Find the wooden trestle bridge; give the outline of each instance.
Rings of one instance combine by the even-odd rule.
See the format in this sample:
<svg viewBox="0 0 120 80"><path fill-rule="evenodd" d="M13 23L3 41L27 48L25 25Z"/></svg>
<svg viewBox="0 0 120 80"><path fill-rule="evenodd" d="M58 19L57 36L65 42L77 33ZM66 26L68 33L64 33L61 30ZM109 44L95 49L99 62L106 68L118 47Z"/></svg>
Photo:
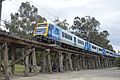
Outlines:
<svg viewBox="0 0 120 80"><path fill-rule="evenodd" d="M56 71L56 72L60 72L69 71L85 69L99 69L113 67L115 66L115 63L114 58L106 56L105 57L101 55L97 55L94 53L81 50L81 51L67 49L56 46L52 44L48 44L42 43L35 41L26 39L16 36L13 35L7 32L1 31L0 32L0 75L3 74L1 75L5 74L4 75L5 80L9 80L11 79L11 75L14 76L15 70L15 64L21 61L22 60L24 60L25 69L24 74L26 76L30 75L29 74L29 70L31 66L34 75L38 74L38 70L36 60L36 51L41 53L40 54L42 55L41 63L42 61L41 68L41 72L46 73L52 73L53 71L53 63L58 66L55 67ZM22 56L16 59L16 49L18 48L22 49L21 52L22 52ZM54 58L51 58L51 56L54 56ZM10 60L9 58L10 56Z"/></svg>

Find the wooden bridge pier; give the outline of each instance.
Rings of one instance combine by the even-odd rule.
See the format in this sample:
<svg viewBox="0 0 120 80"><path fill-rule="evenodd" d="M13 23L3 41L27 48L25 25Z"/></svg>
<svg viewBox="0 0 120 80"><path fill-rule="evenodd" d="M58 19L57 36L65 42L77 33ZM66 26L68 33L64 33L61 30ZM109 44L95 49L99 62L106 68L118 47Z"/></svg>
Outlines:
<svg viewBox="0 0 120 80"><path fill-rule="evenodd" d="M96 69L99 69L98 58L99 57L95 57L95 65Z"/></svg>
<svg viewBox="0 0 120 80"><path fill-rule="evenodd" d="M69 57L68 59L69 65L69 70L72 71L73 71L73 67L71 55L73 55L71 53L67 53Z"/></svg>
<svg viewBox="0 0 120 80"><path fill-rule="evenodd" d="M92 69L96 69L95 62L95 60L94 55L91 59L91 61Z"/></svg>
<svg viewBox="0 0 120 80"><path fill-rule="evenodd" d="M84 54L82 57L82 63L83 67L82 65L83 69L86 69L86 60Z"/></svg>
<svg viewBox="0 0 120 80"><path fill-rule="evenodd" d="M63 60L65 68L65 71L69 71L70 70L69 65L69 57L72 57L67 54L69 53L65 53L64 60Z"/></svg>
<svg viewBox="0 0 120 80"><path fill-rule="evenodd" d="M107 67L106 63L107 65L106 58L104 58L103 61L104 65L103 63L104 68L108 68Z"/></svg>
<svg viewBox="0 0 120 80"><path fill-rule="evenodd" d="M2 51L0 47L0 75L2 72Z"/></svg>
<svg viewBox="0 0 120 80"><path fill-rule="evenodd" d="M77 56L74 54L72 54L72 59L73 69L74 71L77 70L77 64L76 59L77 61Z"/></svg>
<svg viewBox="0 0 120 80"><path fill-rule="evenodd" d="M25 73L24 73L24 76L28 76L29 75L29 72L31 73L33 69L33 72L35 76L37 74L37 63L36 63L35 48L32 48L32 49L25 49L25 54L29 54L29 55L25 57L25 63L24 64L25 64ZM29 53L30 53L30 54Z"/></svg>
<svg viewBox="0 0 120 80"><path fill-rule="evenodd" d="M59 53L59 64L60 72L63 72L63 54L61 50Z"/></svg>
<svg viewBox="0 0 120 80"><path fill-rule="evenodd" d="M8 66L9 65L8 58L8 44L6 43L4 43L3 54L3 60L4 72L5 76L4 74L6 80L9 80L10 79L9 75L10 77L10 70Z"/></svg>
<svg viewBox="0 0 120 80"><path fill-rule="evenodd" d="M10 48L11 52L10 50L11 56L11 62L14 62L15 60L16 50L15 45L12 45ZM11 70L13 76L15 72L15 64L13 65L11 65Z"/></svg>
<svg viewBox="0 0 120 80"><path fill-rule="evenodd" d="M42 55L41 59L42 57L42 67L41 65L42 69L42 72L45 73L47 72L47 63L46 59L47 61L46 57L47 59L46 55L47 56L45 51L41 51Z"/></svg>

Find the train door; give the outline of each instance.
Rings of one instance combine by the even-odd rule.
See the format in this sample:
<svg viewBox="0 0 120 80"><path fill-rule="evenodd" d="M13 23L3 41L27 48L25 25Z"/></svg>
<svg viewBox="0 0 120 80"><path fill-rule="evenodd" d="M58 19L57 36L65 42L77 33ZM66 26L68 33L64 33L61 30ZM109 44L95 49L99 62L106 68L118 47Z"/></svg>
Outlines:
<svg viewBox="0 0 120 80"><path fill-rule="evenodd" d="M102 50L102 54L103 56L106 55L106 49L103 48Z"/></svg>
<svg viewBox="0 0 120 80"><path fill-rule="evenodd" d="M74 43L76 46L76 37L74 37Z"/></svg>
<svg viewBox="0 0 120 80"><path fill-rule="evenodd" d="M88 42L85 42L85 44L84 49L87 50L88 50Z"/></svg>

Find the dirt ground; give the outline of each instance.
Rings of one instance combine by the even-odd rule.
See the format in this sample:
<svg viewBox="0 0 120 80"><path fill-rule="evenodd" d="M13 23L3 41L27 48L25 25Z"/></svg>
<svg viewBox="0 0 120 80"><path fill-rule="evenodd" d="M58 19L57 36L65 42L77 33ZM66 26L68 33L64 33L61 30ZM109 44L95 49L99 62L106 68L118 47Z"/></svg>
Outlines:
<svg viewBox="0 0 120 80"><path fill-rule="evenodd" d="M15 80L120 80L120 70L119 70L116 68L109 68L107 69L102 69L88 70L73 71L71 71L60 73L46 74L38 74L37 76L27 77L19 77L12 79Z"/></svg>

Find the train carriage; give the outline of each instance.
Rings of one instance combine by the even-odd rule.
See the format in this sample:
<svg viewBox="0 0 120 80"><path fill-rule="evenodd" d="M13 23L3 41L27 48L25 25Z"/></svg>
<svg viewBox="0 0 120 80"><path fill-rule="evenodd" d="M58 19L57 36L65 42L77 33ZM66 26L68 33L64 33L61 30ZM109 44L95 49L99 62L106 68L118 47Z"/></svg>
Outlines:
<svg viewBox="0 0 120 80"><path fill-rule="evenodd" d="M68 45L82 49L89 51L94 52L97 54L100 54L104 56L117 57L118 57L118 54L103 48L94 44L84 40L76 36L68 31L61 28L55 25L48 23L39 23L35 26L34 31L34 32L33 36L38 37L36 36L40 37L39 36L41 37L42 36L48 39L49 41L49 39L53 41L53 42L57 42Z"/></svg>

